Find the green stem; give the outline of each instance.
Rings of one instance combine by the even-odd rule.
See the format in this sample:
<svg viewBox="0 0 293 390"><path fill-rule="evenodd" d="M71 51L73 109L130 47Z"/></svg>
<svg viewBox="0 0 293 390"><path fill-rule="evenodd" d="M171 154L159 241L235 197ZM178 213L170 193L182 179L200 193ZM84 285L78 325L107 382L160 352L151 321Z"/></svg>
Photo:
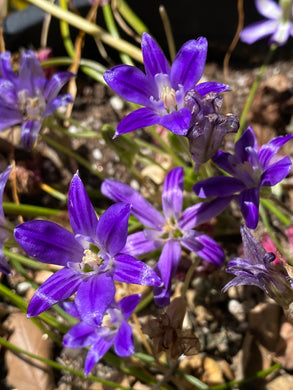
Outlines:
<svg viewBox="0 0 293 390"><path fill-rule="evenodd" d="M33 260L19 254L12 252L8 249L7 248L3 248L4 255L8 258L11 259L15 260L18 262L31 269L42 270L52 271L56 271L60 269L59 267L50 265L50 268L47 264L37 261Z"/></svg>
<svg viewBox="0 0 293 390"><path fill-rule="evenodd" d="M244 130L244 128L246 124L246 118L253 102L255 95L267 66L271 59L278 45L272 44L269 49L269 51L262 66L260 67L259 72L251 88L247 99L240 118L240 125L239 129L235 138L235 142L240 138Z"/></svg>
<svg viewBox="0 0 293 390"><path fill-rule="evenodd" d="M284 214L282 212L276 205L274 205L270 199L267 199L261 198L260 201L262 205L276 216L280 221L281 222L287 227L291 225L291 219Z"/></svg>
<svg viewBox="0 0 293 390"><path fill-rule="evenodd" d="M236 386L238 387L243 384L251 382L261 378L263 378L273 372L281 368L281 364L277 363L265 370L260 371L253 375L239 381L231 381L227 383L214 386L210 387L210 390L225 390L230 389Z"/></svg>
<svg viewBox="0 0 293 390"><path fill-rule="evenodd" d="M126 2L125 0L117 0L117 4L116 5L119 12L131 27L140 35L144 32L148 32L148 28L141 20L133 11Z"/></svg>
<svg viewBox="0 0 293 390"><path fill-rule="evenodd" d="M84 373L66 366L62 365L61 364L46 358L41 357L29 352L22 349L14 345L8 341L1 337L0 338L0 344L6 348L19 354L23 354L24 355L42 362L60 371L66 371L79 377L85 379L101 383L106 386L108 386L119 389L126 390L131 390L131 388L123 386L117 383L99 378L91 375L85 376Z"/></svg>
<svg viewBox="0 0 293 390"><path fill-rule="evenodd" d="M3 202L3 209L5 214L13 214L26 216L33 217L37 217L41 216L45 217L49 217L61 215L65 211L61 211L56 209L51 209L43 207L37 206L32 205L18 204L7 202Z"/></svg>
<svg viewBox="0 0 293 390"><path fill-rule="evenodd" d="M34 5L49 13L53 16L70 24L78 29L83 31L88 34L96 36L102 41L120 52L124 52L130 56L134 59L142 63L143 62L141 50L135 46L124 40L113 37L99 26L84 19L84 18L69 11L65 10L54 4L45 0L28 0L29 3Z"/></svg>
<svg viewBox="0 0 293 390"><path fill-rule="evenodd" d="M164 6L160 4L159 10L160 16L164 27L165 33L167 40L168 47L171 60L172 61L173 61L176 55L176 50L174 38L170 21L166 10Z"/></svg>
<svg viewBox="0 0 293 390"><path fill-rule="evenodd" d="M121 39L114 19L111 7L109 3L102 7L105 22L108 30L113 37L117 39ZM120 58L122 62L123 63L129 65L134 65L134 64L131 58L126 54L122 52L120 52Z"/></svg>
<svg viewBox="0 0 293 390"><path fill-rule="evenodd" d="M104 175L100 172L96 169L98 168L92 166L87 160L83 158L79 155L71 150L68 149L58 142L52 139L43 133L41 134L44 140L50 145L67 155L74 158L74 159L87 169L93 174L102 179L104 179Z"/></svg>

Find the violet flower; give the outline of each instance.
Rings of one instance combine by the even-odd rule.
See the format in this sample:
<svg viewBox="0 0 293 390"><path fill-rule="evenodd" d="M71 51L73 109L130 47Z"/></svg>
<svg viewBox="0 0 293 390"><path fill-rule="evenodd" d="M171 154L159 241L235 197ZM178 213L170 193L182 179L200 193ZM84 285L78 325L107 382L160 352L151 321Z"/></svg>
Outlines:
<svg viewBox="0 0 293 390"><path fill-rule="evenodd" d="M69 72L62 72L56 73L48 82L39 61L33 51L27 50L22 53L21 57L19 71L17 75L13 70L11 64L11 56L9 52L0 53L0 65L1 69L0 88L0 131L10 126L21 124L21 140L24 148L31 149L35 142L42 125L44 118L52 114L58 107L66 105L73 102L73 97L69 94L58 95L60 90L74 75Z"/></svg>
<svg viewBox="0 0 293 390"><path fill-rule="evenodd" d="M105 354L113 345L116 354L121 357L126 357L131 355L135 352L132 337L132 331L131 326L126 322L136 307L140 299L140 295L134 294L121 299L118 303L114 302L108 308L102 323L93 317L93 322L89 324L84 319L85 312L82 304L70 303L65 303L63 306L68 313L80 319L82 321L72 327L63 338L63 346L70 348L80 348L90 346L85 363L85 375L89 374L93 367ZM95 299L93 309L95 311L99 311L99 300ZM97 296L101 291L96 291Z"/></svg>
<svg viewBox="0 0 293 390"><path fill-rule="evenodd" d="M10 274L10 267L4 255L3 250L3 246L5 241L13 234L9 232L9 223L5 218L3 208L3 196L5 187L11 170L11 166L8 166L0 175L0 272L1 272L5 274Z"/></svg>
<svg viewBox="0 0 293 390"><path fill-rule="evenodd" d="M77 304L84 313L84 320L88 322L101 320L105 312L114 299L115 289L113 280L123 282L154 286L160 286L162 282L154 271L141 261L127 254L120 253L126 242L130 205L123 203L114 204L102 214L99 220L78 175L76 173L71 182L68 198L68 205L69 217L73 233L50 221L34 220L18 225L15 229L15 238L20 245L29 255L42 262L64 266L40 286L29 303L28 312L29 317L37 315L46 310L53 305L68 298L77 291ZM98 300L98 309L93 312L93 308L97 305Z"/></svg>
<svg viewBox="0 0 293 390"><path fill-rule="evenodd" d="M292 322L293 314L291 304L293 300L293 278L292 267L283 261L276 261L276 256L271 252L267 252L262 245L251 233L244 224L241 228L241 233L243 244L244 254L244 258L237 257L230 260L227 265L226 272L236 275L236 277L226 284L223 289L224 292L233 286L246 285L253 285L260 288L280 305L282 306L287 316Z"/></svg>
<svg viewBox="0 0 293 390"><path fill-rule="evenodd" d="M279 0L279 4L272 0L255 0L255 4L260 14L269 20L260 21L244 28L240 34L240 39L246 43L251 44L269 35L271 36L269 42L270 44L274 44L281 46L286 43L290 35L293 36L293 14L292 16L293 9L292 0Z"/></svg>
<svg viewBox="0 0 293 390"><path fill-rule="evenodd" d="M277 137L273 139L259 148L252 128L248 127L239 140L236 142L234 155L220 150L213 159L214 163L231 176L219 176L213 177L200 181L194 185L194 190L197 195L202 198L217 197L211 204L215 216L221 210L218 203L228 206L233 197L237 199L243 216L248 227L252 229L256 228L259 218L259 208L260 192L263 187L268 187L276 185L288 175L291 169L292 164L289 157L283 157L277 154L278 150L293 137L293 134Z"/></svg>
<svg viewBox="0 0 293 390"><path fill-rule="evenodd" d="M191 113L184 105L184 96L188 90L194 89L203 96L210 92L222 92L229 89L228 85L212 82L207 82L196 85L202 76L207 54L207 40L203 37L186 42L178 52L171 68L161 49L149 34L144 33L142 37L142 52L145 69L145 73L133 66L121 65L116 66L104 73L104 78L108 85L119 95L130 102L145 106L132 112L121 121L116 130L115 136L143 127L158 124L165 127L176 134L186 135L191 117Z"/></svg>
<svg viewBox="0 0 293 390"><path fill-rule="evenodd" d="M198 213L199 204L190 207L182 211L183 203L183 170L180 166L172 170L168 173L164 182L162 197L162 201L163 215L158 211L136 191L126 184L116 181L107 179L103 182L101 190L104 195L117 202L118 201L128 202L132 205L131 212L147 229L143 231L132 234L128 237L126 245L122 252L137 256L150 252L158 248L162 247L160 258L155 268L164 283L165 287L154 286L154 295L155 303L160 306L165 306L169 304L170 300L171 281L177 269L181 256L181 245L185 248L196 253L200 257L218 266L221 265L224 259L224 253L220 246L212 239L206 235L193 229L198 225L210 219L211 215L208 208L202 208L200 213Z"/></svg>
<svg viewBox="0 0 293 390"><path fill-rule="evenodd" d="M228 114L227 116L220 113L221 105L222 107L223 98L214 92L210 92L203 97L195 90L191 90L186 93L184 100L186 107L188 107L192 115L187 135L191 156L195 164L195 171L199 170L200 166L214 156L218 152L219 148L223 141L224 136L228 133L237 132L239 125L239 121L236 115Z"/></svg>

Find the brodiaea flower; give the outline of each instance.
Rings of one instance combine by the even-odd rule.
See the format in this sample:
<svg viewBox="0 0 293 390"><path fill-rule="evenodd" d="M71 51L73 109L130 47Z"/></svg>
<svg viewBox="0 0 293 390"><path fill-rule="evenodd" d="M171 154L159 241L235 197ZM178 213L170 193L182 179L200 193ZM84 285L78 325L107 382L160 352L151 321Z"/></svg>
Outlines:
<svg viewBox="0 0 293 390"><path fill-rule="evenodd" d="M94 316L97 321L101 320L105 312L114 299L115 289L113 280L123 282L155 286L161 286L161 281L154 271L144 263L129 255L120 253L126 242L130 205L125 203L118 203L112 206L102 214L99 220L77 173L73 178L69 189L68 204L69 217L73 233L50 221L36 220L23 223L15 228L15 238L22 248L31 256L42 262L60 265L65 267L54 274L37 290L30 302L28 309L28 316L34 316L42 312L58 302L66 299L77 291L77 301L82 307L83 313L87 312L88 318L83 318L88 321ZM93 311L93 307L96 307L96 301L100 302L97 311Z"/></svg>
<svg viewBox="0 0 293 390"><path fill-rule="evenodd" d="M260 191L262 187L268 187L276 185L288 175L291 169L292 164L289 157L283 157L277 153L280 148L293 137L293 134L285 136L280 136L273 139L259 148L252 128L248 127L239 140L235 143L235 155L220 150L213 159L214 162L231 176L221 176L213 177L197 182L194 187L194 190L199 197L206 198L215 196L219 198L212 201L211 207L218 208L218 203L224 204L228 205L235 194L241 209L243 216L248 227L252 229L256 228L259 218L259 207Z"/></svg>
<svg viewBox="0 0 293 390"><path fill-rule="evenodd" d="M212 82L207 82L196 85L202 76L207 54L207 40L201 37L196 40L190 40L183 45L177 54L171 67L162 51L150 35L144 33L142 37L142 51L145 69L145 74L139 69L133 66L125 65L116 66L105 72L104 78L108 85L119 95L128 101L145 106L131 113L121 121L116 130L116 136L143 127L158 124L177 134L186 135L191 117L191 112L184 105L184 96L188 90L194 89L202 96L212 91L219 93L229 89L228 85Z"/></svg>
<svg viewBox="0 0 293 390"><path fill-rule="evenodd" d="M3 253L3 246L5 241L9 238L10 234L12 235L12 230L11 228L11 233L9 233L9 224L7 220L5 219L3 209L3 195L6 184L11 170L11 166L8 166L0 175L0 272L7 274L11 273L10 272L10 268L8 263Z"/></svg>
<svg viewBox="0 0 293 390"><path fill-rule="evenodd" d="M284 45L287 41L290 35L293 36L293 14L292 16L293 9L292 0L279 0L279 5L273 0L255 0L256 7L261 14L269 20L257 22L243 29L240 35L241 40L249 44L251 44L269 35L271 35L269 42L270 44L274 43L279 46Z"/></svg>
<svg viewBox="0 0 293 390"><path fill-rule="evenodd" d="M64 307L67 312L81 320L81 322L73 326L64 337L63 342L64 346L70 348L80 348L90 346L85 363L85 375L89 374L93 367L113 345L116 354L121 357L130 356L135 352L132 337L132 331L131 326L126 322L133 312L140 299L140 295L131 295L124 298L117 303L113 302L107 310L102 323L95 318L89 323L84 319L85 309L83 304L69 303L65 303ZM95 311L99 311L99 300L95 299L93 309ZM95 297L101 292L97 290Z"/></svg>
<svg viewBox="0 0 293 390"><path fill-rule="evenodd" d="M179 166L168 173L164 182L162 197L162 201L163 215L158 211L137 192L127 185L113 180L105 180L102 186L102 193L115 201L129 202L132 206L131 211L136 218L148 228L141 232L135 233L129 236L123 252L136 256L141 255L154 250L160 247L163 247L160 258L155 268L164 283L165 287L154 287L154 293L155 302L160 306L169 305L170 297L171 282L181 257L181 245L185 248L196 253L200 257L216 265L220 266L224 259L224 254L221 248L216 242L206 235L193 229L198 225L208 220L211 216L208 209L202 208L200 213L198 213L199 204L190 207L182 212L183 200L183 169Z"/></svg>
<svg viewBox="0 0 293 390"><path fill-rule="evenodd" d="M69 94L58 95L60 90L74 75L69 72L61 72L57 73L48 81L45 76L44 72L36 56L33 51L27 50L22 53L18 75L13 70L11 64L11 56L9 52L5 52L0 55L1 76L0 81L0 131L8 127L21 123L21 140L24 147L28 149L32 148L36 140L44 118L52 114L58 107L66 105L73 102L73 97Z"/></svg>
<svg viewBox="0 0 293 390"><path fill-rule="evenodd" d="M267 252L261 244L251 233L244 224L241 228L241 233L244 251L244 258L236 257L229 261L226 270L226 272L236 275L236 277L226 284L222 291L226 292L231 286L248 285L253 285L262 289L273 299L280 305L281 305L291 321L293 318L291 304L293 300L293 290L292 267L285 263L279 260L275 262L276 256L271 252Z"/></svg>

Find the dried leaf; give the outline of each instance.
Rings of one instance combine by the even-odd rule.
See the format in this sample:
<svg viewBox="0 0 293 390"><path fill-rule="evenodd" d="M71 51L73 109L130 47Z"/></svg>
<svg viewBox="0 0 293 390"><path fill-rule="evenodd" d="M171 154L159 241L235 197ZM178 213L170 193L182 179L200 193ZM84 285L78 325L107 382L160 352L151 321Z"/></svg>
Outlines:
<svg viewBox="0 0 293 390"><path fill-rule="evenodd" d="M8 371L7 378L8 383L18 389L25 390L54 390L53 375L51 368L41 362L23 355L19 356L8 350L5 352L5 360ZM51 358L52 343L50 339L45 340L41 331L36 325L26 318L25 314L21 313L12 313L4 324L13 332L9 340L13 344L22 349L35 354L41 357L47 358Z"/></svg>

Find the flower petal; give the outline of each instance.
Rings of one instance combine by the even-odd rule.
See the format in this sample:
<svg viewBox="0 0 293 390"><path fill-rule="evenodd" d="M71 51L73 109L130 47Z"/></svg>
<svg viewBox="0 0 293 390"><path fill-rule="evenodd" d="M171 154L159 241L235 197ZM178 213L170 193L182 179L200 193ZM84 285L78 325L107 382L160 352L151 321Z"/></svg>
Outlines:
<svg viewBox="0 0 293 390"><path fill-rule="evenodd" d="M241 32L240 35L240 39L248 44L251 44L258 40L259 40L273 33L275 30L277 26L278 22L275 20L268 20L264 21L260 21L253 24L244 28Z"/></svg>
<svg viewBox="0 0 293 390"><path fill-rule="evenodd" d="M261 146L261 147L259 151L259 160L263 168L266 169L269 165L271 161L271 160L281 147L291 139L293 138L293 134L288 134L290 135L276 137L267 143Z"/></svg>
<svg viewBox="0 0 293 390"><path fill-rule="evenodd" d="M238 200L241 210L243 216L247 225L250 229L255 229L258 223L259 217L259 200L260 196L259 192L259 188L257 187L258 188L247 189L243 191L239 194Z"/></svg>
<svg viewBox="0 0 293 390"><path fill-rule="evenodd" d="M67 262L80 262L83 255L83 248L75 239L72 233L60 226L50 221L32 220L19 225L14 230L14 235L16 240L26 253L41 262L66 266Z"/></svg>
<svg viewBox="0 0 293 390"><path fill-rule="evenodd" d="M51 115L54 111L60 107L73 103L73 98L71 94L62 94L49 101L46 106L43 116L45 117Z"/></svg>
<svg viewBox="0 0 293 390"><path fill-rule="evenodd" d="M184 107L178 111L174 111L170 114L159 117L159 119L157 123L166 128L172 132L179 135L186 135L188 131L191 118L191 114L187 107Z"/></svg>
<svg viewBox="0 0 293 390"><path fill-rule="evenodd" d="M29 304L27 312L27 317L32 317L37 315L48 309L55 304L64 300L68 298L74 294L77 290L79 286L82 282L82 275L75 272L68 268L63 268L51 276L43 283L35 293L32 298Z"/></svg>
<svg viewBox="0 0 293 390"><path fill-rule="evenodd" d="M116 281L150 286L161 286L162 282L154 270L151 269L148 265L137 259L132 256L125 254L120 254L115 256L115 263L113 279Z"/></svg>
<svg viewBox="0 0 293 390"><path fill-rule="evenodd" d="M10 174L12 166L8 166L1 174L0 172L0 215L4 216L3 207L3 198L4 190Z"/></svg>
<svg viewBox="0 0 293 390"><path fill-rule="evenodd" d="M138 256L151 252L159 248L163 245L163 241L162 240L154 239L150 239L150 238L146 236L145 231L141 231L141 232L134 233L128 236L127 239L125 247L122 249L121 253L128 254L135 257Z"/></svg>
<svg viewBox="0 0 293 390"><path fill-rule="evenodd" d="M120 96L126 100L143 106L150 106L150 97L156 95L156 88L149 81L145 74L139 69L133 66L125 65L118 65L105 72L103 76L107 84Z"/></svg>
<svg viewBox="0 0 293 390"><path fill-rule="evenodd" d="M21 141L24 148L30 150L33 148L42 125L39 121L35 120L30 120L23 122L23 123L21 127Z"/></svg>
<svg viewBox="0 0 293 390"><path fill-rule="evenodd" d="M159 230L165 225L165 221L161 213L158 212L143 196L128 185L114 180L106 179L103 183L101 189L103 194L111 199L116 202L123 202L131 204L131 212L142 224L146 226L154 229Z"/></svg>
<svg viewBox="0 0 293 390"><path fill-rule="evenodd" d="M2 77L9 80L14 83L17 83L17 74L13 71L11 63L11 53L9 52L4 52L0 54L1 70Z"/></svg>
<svg viewBox="0 0 293 390"><path fill-rule="evenodd" d="M68 196L68 208L70 223L73 231L75 235L79 234L93 238L96 236L96 231L98 223L98 219L94 208L87 194L84 186L77 172L73 177L70 186Z"/></svg>
<svg viewBox="0 0 293 390"><path fill-rule="evenodd" d="M154 295L154 299L155 303L159 306L165 306L169 305L170 301L171 287L172 279L176 272L181 256L181 248L179 242L174 240L168 240L164 246L160 257L155 269L158 274L161 278L165 285L161 287L154 287L153 291Z"/></svg>
<svg viewBox="0 0 293 390"><path fill-rule="evenodd" d="M132 329L130 325L125 321L123 321L120 327L114 340L114 346L115 352L118 356L123 357L129 356L133 354L135 352L132 337Z"/></svg>
<svg viewBox="0 0 293 390"><path fill-rule="evenodd" d="M44 90L43 94L44 98L48 101L54 99L58 94L61 89L69 80L75 76L76 75L70 72L65 71L63 72L59 72L54 74L50 80L47 83Z"/></svg>
<svg viewBox="0 0 293 390"><path fill-rule="evenodd" d="M84 322L80 322L72 327L65 335L63 338L63 345L68 348L81 348L86 347L93 344L96 340L95 339L95 327L89 325Z"/></svg>
<svg viewBox="0 0 293 390"><path fill-rule="evenodd" d="M115 294L115 288L112 277L105 273L97 274L90 277L82 283L78 289L75 300L75 303L78 311L79 311L81 320L92 326L97 326L101 325L104 315L107 310L113 301Z"/></svg>
<svg viewBox="0 0 293 390"><path fill-rule="evenodd" d="M183 167L178 167L173 169L168 173L166 177L163 185L162 198L162 205L164 214L167 220L173 218L176 222L180 215L182 210L183 200L183 189L184 185L183 180Z"/></svg>
<svg viewBox="0 0 293 390"><path fill-rule="evenodd" d="M118 125L115 133L114 138L122 134L141 128L157 124L159 124L161 117L154 111L148 108L143 107L136 110L132 112L123 119Z"/></svg>
<svg viewBox="0 0 293 390"><path fill-rule="evenodd" d="M198 196L202 198L206 198L214 196L224 197L229 196L235 193L244 189L245 185L239 180L233 177L223 176L218 176L214 177L211 177L207 179L198 182L194 185L193 189Z"/></svg>
<svg viewBox="0 0 293 390"><path fill-rule="evenodd" d="M284 45L287 41L290 35L291 21L292 20L288 20L286 21L282 21L278 23L276 30L275 30L273 35L271 36L269 41L271 45L273 42L279 46L280 46Z"/></svg>
<svg viewBox="0 0 293 390"><path fill-rule="evenodd" d="M0 131L1 131L9 127L17 124L21 122L22 122L22 116L19 110L5 106L1 100L0 101Z"/></svg>
<svg viewBox="0 0 293 390"><path fill-rule="evenodd" d="M170 78L172 87L176 90L179 88L179 85L183 85L185 91L195 88L195 86L202 76L206 60L207 52L207 48L208 44L206 38L200 37L196 40L191 40L185 43L181 48L177 54L172 65Z"/></svg>
<svg viewBox="0 0 293 390"><path fill-rule="evenodd" d="M164 54L158 45L152 37L147 33L143 33L141 46L143 57L144 64L146 73L150 80L156 75L160 73L170 75L170 67L168 62Z"/></svg>
<svg viewBox="0 0 293 390"><path fill-rule="evenodd" d="M84 371L85 375L88 375L94 366L106 353L111 347L114 341L114 336L110 338L106 338L100 337L100 338L90 349L87 355L85 363L85 367Z"/></svg>
<svg viewBox="0 0 293 390"><path fill-rule="evenodd" d="M226 91L230 91L232 89L227 85L222 83L214 82L202 82L204 83L197 84L194 89L202 96L206 95L208 93L212 92L217 93L221 93Z"/></svg>
<svg viewBox="0 0 293 390"><path fill-rule="evenodd" d="M275 185L284 179L290 172L292 167L292 163L290 157L284 157L284 158L269 166L263 174L261 180L261 186L273 186Z"/></svg>
<svg viewBox="0 0 293 390"><path fill-rule="evenodd" d="M32 50L27 50L22 53L20 62L19 73L19 87L18 85L19 90L28 90L30 95L31 96L35 96L35 92L36 88L42 91L47 81L43 70L38 59Z"/></svg>
<svg viewBox="0 0 293 390"><path fill-rule="evenodd" d="M190 230L181 240L182 245L191 251L195 253L200 257L205 260L219 267L222 265L225 258L224 252L223 251L219 244L218 244L212 239L208 236L194 230Z"/></svg>
<svg viewBox="0 0 293 390"><path fill-rule="evenodd" d="M127 320L133 312L138 304L141 298L141 295L139 294L134 294L125 297L120 300L118 304L123 314L125 320Z"/></svg>
<svg viewBox="0 0 293 390"><path fill-rule="evenodd" d="M275 1L271 0L255 0L255 5L259 13L263 15L265 17L269 19L277 19L281 17L282 15L282 8Z"/></svg>
<svg viewBox="0 0 293 390"><path fill-rule="evenodd" d="M11 274L11 270L6 258L3 253L2 247L0 250L0 272L6 274L6 275L10 275Z"/></svg>
<svg viewBox="0 0 293 390"><path fill-rule="evenodd" d="M0 97L7 106L8 109L13 109L13 107L17 108L17 100L18 100L15 89L15 85L10 81L6 79L0 79ZM4 104L1 101L2 105Z"/></svg>
<svg viewBox="0 0 293 390"><path fill-rule="evenodd" d="M243 162L248 160L249 155L246 150L247 147L251 147L257 151L258 147L258 146L255 134L252 128L253 127L248 127L244 132L243 134L235 144L235 149L234 153L237 157L240 162Z"/></svg>
<svg viewBox="0 0 293 390"><path fill-rule="evenodd" d="M123 202L114 204L107 209L101 216L97 227L96 234L100 246L105 252L110 254L110 256L113 256L120 252L125 246L128 232L128 221L130 213L131 208L130 204L122 203Z"/></svg>

